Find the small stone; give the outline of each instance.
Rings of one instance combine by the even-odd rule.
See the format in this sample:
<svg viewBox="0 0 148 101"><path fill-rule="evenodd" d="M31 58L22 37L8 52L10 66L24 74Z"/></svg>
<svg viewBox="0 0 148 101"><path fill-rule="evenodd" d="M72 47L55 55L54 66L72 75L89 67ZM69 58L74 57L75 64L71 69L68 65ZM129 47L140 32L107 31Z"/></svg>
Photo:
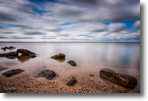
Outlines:
<svg viewBox="0 0 148 101"><path fill-rule="evenodd" d="M50 58L57 59L65 59L65 54L61 53L58 54L53 56Z"/></svg>
<svg viewBox="0 0 148 101"><path fill-rule="evenodd" d="M92 77L96 76L93 74L88 75L91 77Z"/></svg>
<svg viewBox="0 0 148 101"><path fill-rule="evenodd" d="M67 82L68 83L65 85L70 86L74 85L77 81L76 77L74 75L71 80Z"/></svg>
<svg viewBox="0 0 148 101"><path fill-rule="evenodd" d="M76 62L72 60L71 60L67 62L73 66L76 66Z"/></svg>
<svg viewBox="0 0 148 101"><path fill-rule="evenodd" d="M56 75L56 73L54 71L50 70L44 70L40 72L36 77L36 78L41 77L43 77L49 80L53 79Z"/></svg>

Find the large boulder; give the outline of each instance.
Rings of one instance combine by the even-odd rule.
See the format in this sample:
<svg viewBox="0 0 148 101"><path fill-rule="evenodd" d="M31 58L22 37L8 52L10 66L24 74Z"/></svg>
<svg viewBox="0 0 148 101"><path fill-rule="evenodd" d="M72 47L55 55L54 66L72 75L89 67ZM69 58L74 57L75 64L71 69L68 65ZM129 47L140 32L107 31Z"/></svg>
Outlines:
<svg viewBox="0 0 148 101"><path fill-rule="evenodd" d="M68 83L65 85L70 86L74 85L77 81L76 77L74 75L71 80L67 82Z"/></svg>
<svg viewBox="0 0 148 101"><path fill-rule="evenodd" d="M17 53L21 53L21 54L30 56L31 57L36 57L36 54L26 49L17 49Z"/></svg>
<svg viewBox="0 0 148 101"><path fill-rule="evenodd" d="M50 58L57 59L65 59L65 54L61 53L58 54L53 56Z"/></svg>
<svg viewBox="0 0 148 101"><path fill-rule="evenodd" d="M52 78L56 77L56 73L52 70L44 70L40 72L36 77L36 78L41 77L43 77L49 80L54 79Z"/></svg>
<svg viewBox="0 0 148 101"><path fill-rule="evenodd" d="M12 70L7 71L1 74L6 77L10 77L23 72L25 71L21 69L14 69Z"/></svg>
<svg viewBox="0 0 148 101"><path fill-rule="evenodd" d="M72 60L71 60L67 62L73 66L76 66L76 62Z"/></svg>
<svg viewBox="0 0 148 101"><path fill-rule="evenodd" d="M100 77L101 77L107 80L117 84L124 87L133 89L134 88L136 87L137 83L137 79L131 76L117 73L112 70L108 69L101 69L100 72Z"/></svg>

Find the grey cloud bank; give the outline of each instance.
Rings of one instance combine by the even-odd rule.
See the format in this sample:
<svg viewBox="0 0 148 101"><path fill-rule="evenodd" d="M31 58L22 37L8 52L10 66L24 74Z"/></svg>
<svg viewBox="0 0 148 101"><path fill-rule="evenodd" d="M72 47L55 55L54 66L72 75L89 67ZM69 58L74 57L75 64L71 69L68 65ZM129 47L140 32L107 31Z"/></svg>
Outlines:
<svg viewBox="0 0 148 101"><path fill-rule="evenodd" d="M53 2L46 0L39 2L39 0L0 0L0 35L2 41L19 41L16 39L20 39L23 41L29 41L30 38L36 41L65 41L63 40L74 41L76 40L81 41L122 41L128 41L132 39L135 42L140 41L140 1L138 0L56 0ZM124 23L125 20L132 20L136 21L130 26L134 26L130 30L126 28L128 23Z"/></svg>

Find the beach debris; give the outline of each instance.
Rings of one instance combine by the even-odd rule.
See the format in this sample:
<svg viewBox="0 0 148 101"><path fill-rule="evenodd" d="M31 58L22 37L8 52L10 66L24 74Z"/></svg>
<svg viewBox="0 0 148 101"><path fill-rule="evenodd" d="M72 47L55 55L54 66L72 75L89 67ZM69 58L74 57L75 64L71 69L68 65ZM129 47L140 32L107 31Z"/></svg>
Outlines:
<svg viewBox="0 0 148 101"><path fill-rule="evenodd" d="M93 74L88 75L91 77L92 77L96 76Z"/></svg>
<svg viewBox="0 0 148 101"><path fill-rule="evenodd" d="M67 82L68 83L65 85L70 86L74 85L77 81L76 77L74 75L71 80Z"/></svg>
<svg viewBox="0 0 148 101"><path fill-rule="evenodd" d="M40 72L36 77L36 78L41 77L43 77L49 80L52 80L55 76L56 78L56 73L52 70L44 70Z"/></svg>
<svg viewBox="0 0 148 101"><path fill-rule="evenodd" d="M100 77L101 77L107 80L117 84L124 87L134 89L136 87L137 83L137 79L131 76L117 73L112 70L104 68L105 69L101 69L100 72Z"/></svg>
<svg viewBox="0 0 148 101"><path fill-rule="evenodd" d="M10 50L15 49L17 48L12 46L6 47L7 46L0 48L3 49L5 52L8 48Z"/></svg>
<svg viewBox="0 0 148 101"><path fill-rule="evenodd" d="M76 62L72 60L71 60L67 62L73 66L76 66Z"/></svg>
<svg viewBox="0 0 148 101"><path fill-rule="evenodd" d="M65 59L65 54L61 53L58 54L53 56L50 58L57 59Z"/></svg>
<svg viewBox="0 0 148 101"><path fill-rule="evenodd" d="M15 69L7 71L1 74L6 77L10 77L17 74L24 72L24 70L20 69Z"/></svg>
<svg viewBox="0 0 148 101"><path fill-rule="evenodd" d="M30 56L31 57L36 57L36 54L26 49L17 49L17 53L21 53L21 54Z"/></svg>
<svg viewBox="0 0 148 101"><path fill-rule="evenodd" d="M2 67L4 66L0 65L0 71L6 70L8 68L6 67Z"/></svg>

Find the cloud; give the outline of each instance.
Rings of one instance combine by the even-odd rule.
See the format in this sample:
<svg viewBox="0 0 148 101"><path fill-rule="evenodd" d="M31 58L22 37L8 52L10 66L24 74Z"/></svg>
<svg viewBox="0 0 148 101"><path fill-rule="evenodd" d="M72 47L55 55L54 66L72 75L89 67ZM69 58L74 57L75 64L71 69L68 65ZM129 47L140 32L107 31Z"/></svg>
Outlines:
<svg viewBox="0 0 148 101"><path fill-rule="evenodd" d="M140 21L136 21L134 24L135 29L136 28L140 28Z"/></svg>
<svg viewBox="0 0 148 101"><path fill-rule="evenodd" d="M27 32L23 34L27 35L44 35L46 33L40 32Z"/></svg>
<svg viewBox="0 0 148 101"><path fill-rule="evenodd" d="M0 22L2 23L0 26L0 31L1 35L5 38L6 36L10 40L26 40L30 38L34 40L61 40L89 40L93 41L96 40L100 40L121 39L121 38L125 39L124 34L128 38L136 38L133 36L137 34L129 34L133 31L130 32L126 30L126 24L120 22L126 20L136 19L136 20L140 18L140 0L41 0L43 1L37 0L0 0ZM135 23L134 27L138 28L138 24ZM67 26L63 25L67 22ZM137 36L137 38L141 36Z"/></svg>
<svg viewBox="0 0 148 101"><path fill-rule="evenodd" d="M112 32L116 32L120 31L124 29L125 25L124 23L111 23L110 25L109 23L108 30Z"/></svg>

